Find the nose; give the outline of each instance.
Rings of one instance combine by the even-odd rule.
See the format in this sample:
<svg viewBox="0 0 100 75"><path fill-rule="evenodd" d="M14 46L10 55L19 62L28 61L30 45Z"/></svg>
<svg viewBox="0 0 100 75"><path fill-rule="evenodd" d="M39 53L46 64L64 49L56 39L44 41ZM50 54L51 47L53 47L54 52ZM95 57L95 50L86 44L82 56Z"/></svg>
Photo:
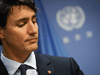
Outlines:
<svg viewBox="0 0 100 75"><path fill-rule="evenodd" d="M28 23L28 33L29 35L33 35L38 33L38 28L37 23L33 24L34 23L30 23L29 25Z"/></svg>

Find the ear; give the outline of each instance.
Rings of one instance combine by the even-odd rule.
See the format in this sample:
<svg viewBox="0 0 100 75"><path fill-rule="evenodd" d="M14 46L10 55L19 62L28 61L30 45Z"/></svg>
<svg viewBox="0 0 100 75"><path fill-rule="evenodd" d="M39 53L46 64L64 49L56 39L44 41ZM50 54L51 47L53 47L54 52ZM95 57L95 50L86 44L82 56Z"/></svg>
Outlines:
<svg viewBox="0 0 100 75"><path fill-rule="evenodd" d="M0 27L0 39L3 39L4 38L3 29L4 28Z"/></svg>

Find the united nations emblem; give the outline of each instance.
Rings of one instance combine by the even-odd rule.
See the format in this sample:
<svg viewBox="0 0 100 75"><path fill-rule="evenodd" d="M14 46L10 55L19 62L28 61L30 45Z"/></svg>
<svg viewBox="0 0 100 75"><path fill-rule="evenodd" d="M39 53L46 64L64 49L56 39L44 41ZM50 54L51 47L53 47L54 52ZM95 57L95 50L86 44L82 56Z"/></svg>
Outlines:
<svg viewBox="0 0 100 75"><path fill-rule="evenodd" d="M80 29L83 25L85 21L85 14L81 7L77 6L76 7L70 6L66 6L68 7L64 7L62 10L58 10L56 15L56 19L59 26L65 30L68 31L72 31L74 29Z"/></svg>

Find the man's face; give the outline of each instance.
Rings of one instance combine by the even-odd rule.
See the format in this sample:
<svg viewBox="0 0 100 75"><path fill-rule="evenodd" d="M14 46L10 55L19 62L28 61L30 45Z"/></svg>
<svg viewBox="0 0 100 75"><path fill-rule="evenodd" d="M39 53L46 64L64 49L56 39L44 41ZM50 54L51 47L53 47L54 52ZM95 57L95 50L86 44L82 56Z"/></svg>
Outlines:
<svg viewBox="0 0 100 75"><path fill-rule="evenodd" d="M34 11L29 7L24 5L21 5L21 9L19 6L13 6L13 9L12 9L10 14L7 18L7 22L6 27L7 28L3 29L3 33L4 37L2 40L3 40L3 44L5 48L9 48L9 50L16 51L16 52L19 51L23 50L26 51L33 51L37 50L38 46L37 44L38 42L38 28L36 20L36 15Z"/></svg>

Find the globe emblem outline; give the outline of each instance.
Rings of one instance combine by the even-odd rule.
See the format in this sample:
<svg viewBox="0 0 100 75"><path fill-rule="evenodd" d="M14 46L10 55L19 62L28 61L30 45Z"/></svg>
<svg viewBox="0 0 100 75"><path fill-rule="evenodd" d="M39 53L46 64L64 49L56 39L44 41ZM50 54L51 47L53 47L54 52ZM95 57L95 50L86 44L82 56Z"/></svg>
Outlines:
<svg viewBox="0 0 100 75"><path fill-rule="evenodd" d="M85 21L85 17L86 19L85 14L82 8L78 6L75 7L71 6L66 6L68 7L64 7L62 10L58 10L57 15L56 13L56 18L58 25L62 28L67 31L72 31L74 29L80 29L83 25Z"/></svg>

